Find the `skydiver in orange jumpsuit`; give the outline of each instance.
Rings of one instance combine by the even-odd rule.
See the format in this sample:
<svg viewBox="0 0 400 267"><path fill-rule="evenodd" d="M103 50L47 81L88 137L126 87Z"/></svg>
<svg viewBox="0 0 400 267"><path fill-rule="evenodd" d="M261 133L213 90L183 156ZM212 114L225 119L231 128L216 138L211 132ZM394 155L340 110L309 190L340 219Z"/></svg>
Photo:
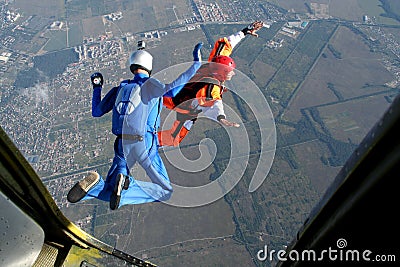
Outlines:
<svg viewBox="0 0 400 267"><path fill-rule="evenodd" d="M177 118L171 129L158 131L159 146L178 146L179 144L188 133L196 120L199 113L226 126L235 127L239 127L239 124L227 120L224 112L222 100L222 94L228 90L224 87L224 82L232 78L236 65L233 59L229 57L232 53L233 49L246 35L250 35L258 37L257 31L263 27L264 23L260 21L255 21L244 29L227 37L220 38L216 41L208 59L208 63L204 64L184 87L180 91L175 97L165 96L163 98L164 106L177 112Z"/></svg>

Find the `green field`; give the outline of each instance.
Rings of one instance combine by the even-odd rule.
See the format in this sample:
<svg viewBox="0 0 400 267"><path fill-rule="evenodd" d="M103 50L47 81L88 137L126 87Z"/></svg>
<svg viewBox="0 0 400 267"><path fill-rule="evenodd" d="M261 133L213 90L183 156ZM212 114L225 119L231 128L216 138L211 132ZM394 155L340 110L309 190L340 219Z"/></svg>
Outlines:
<svg viewBox="0 0 400 267"><path fill-rule="evenodd" d="M35 15L39 14L44 17L54 17L55 20L60 20L65 17L65 0L47 0L39 1L23 0L19 0L14 2L15 8L17 8L25 14L29 16L30 15Z"/></svg>

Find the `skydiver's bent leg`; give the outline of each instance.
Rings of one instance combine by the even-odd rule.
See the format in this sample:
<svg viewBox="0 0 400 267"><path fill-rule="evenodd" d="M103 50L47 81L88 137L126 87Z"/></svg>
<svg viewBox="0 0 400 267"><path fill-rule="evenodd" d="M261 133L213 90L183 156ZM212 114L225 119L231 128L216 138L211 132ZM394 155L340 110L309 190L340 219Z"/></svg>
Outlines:
<svg viewBox="0 0 400 267"><path fill-rule="evenodd" d="M93 192L92 195L97 198L104 201L110 201L110 208L115 206L111 203L116 201L113 195L115 191L118 184L116 181L119 174L125 175L129 175L129 169L124 155L122 137L117 137L114 143L114 154L113 162L109 170L103 189L96 195L97 192ZM125 189L129 187L124 183L123 188ZM111 201L112 199L113 197L113 201Z"/></svg>
<svg viewBox="0 0 400 267"><path fill-rule="evenodd" d="M88 200L94 198L101 199L99 200L109 201L113 188L110 184L105 182L100 175L96 172L90 172L88 176L87 176L82 180L76 184L74 186L69 192L67 196L68 201L73 203L74 203L81 200ZM83 189L76 189L80 187L79 184L84 183L84 181L89 178L88 177L92 176L92 174L94 174L99 177L99 180L92 186L90 188L86 187L88 190L87 191L82 188ZM82 192L82 191L86 193L79 193L77 192ZM80 194L79 196L77 195Z"/></svg>
<svg viewBox="0 0 400 267"><path fill-rule="evenodd" d="M122 138L121 137L117 137L114 143L114 155L113 162L108 172L106 180L106 183L110 183L113 187L115 184L115 180L118 174L121 173L124 175L129 175L129 169L124 155Z"/></svg>
<svg viewBox="0 0 400 267"><path fill-rule="evenodd" d="M67 195L67 200L72 203L75 203L81 200L87 196L88 192L95 189L99 183L101 179L100 175L96 172L89 172L88 175L74 185L70 190Z"/></svg>
<svg viewBox="0 0 400 267"><path fill-rule="evenodd" d="M148 133L145 137L145 142L138 142L130 144L128 150L130 151L126 153L128 158L128 162L130 162L129 158L134 156L134 161L137 161L144 169L152 182L134 180L133 177L129 177L130 182L128 190L123 190L121 194L120 204L119 206L130 204L138 204L157 201L164 201L169 199L173 191L166 169L158 152L157 141L157 135Z"/></svg>
<svg viewBox="0 0 400 267"><path fill-rule="evenodd" d="M121 192L121 196L119 206L120 207L124 205L135 204L141 204L145 203L161 201L165 201L169 199L172 193L172 188L171 190L167 190L156 184L149 182L134 180L133 177L129 177L130 181L129 188Z"/></svg>
<svg viewBox="0 0 400 267"><path fill-rule="evenodd" d="M160 162L158 159L153 161L151 169L156 170L158 169L161 172L165 172L164 175L158 174L158 179L163 179L164 181L159 184L144 181L134 180L133 177L129 177L130 182L127 190L122 190L119 206L130 204L139 204L158 201L165 201L169 199L173 191L172 187L169 183L168 176L163 176L167 174L160 157ZM146 173L149 175L150 172Z"/></svg>
<svg viewBox="0 0 400 267"><path fill-rule="evenodd" d="M91 172L82 180L74 185L69 192L67 196L68 201L72 203L93 198L96 198L105 201L110 201L110 198L115 188L117 174L129 175L129 170L126 161L124 157L121 138L117 137L114 144L114 153L115 153L112 164L107 175L106 181L103 180L100 175L96 172ZM125 189L129 186L124 184L124 185Z"/></svg>
<svg viewBox="0 0 400 267"><path fill-rule="evenodd" d="M114 210L118 208L120 203L121 195L123 189L127 190L129 187L130 181L128 176L121 173L119 173L116 178L116 181L113 192L110 197L110 209Z"/></svg>
<svg viewBox="0 0 400 267"><path fill-rule="evenodd" d="M173 124L172 128L171 129L158 132L159 144L161 146L178 146L187 135L189 132L196 119L191 119L193 120L180 121L176 120Z"/></svg>

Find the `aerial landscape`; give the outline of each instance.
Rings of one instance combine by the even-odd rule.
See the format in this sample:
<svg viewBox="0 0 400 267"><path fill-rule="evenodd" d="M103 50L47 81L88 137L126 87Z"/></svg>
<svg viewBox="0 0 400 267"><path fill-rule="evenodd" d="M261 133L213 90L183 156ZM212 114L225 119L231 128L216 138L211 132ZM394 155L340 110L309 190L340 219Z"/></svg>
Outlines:
<svg viewBox="0 0 400 267"><path fill-rule="evenodd" d="M96 238L125 252L163 266L274 266L278 260L266 261L260 260L257 253L266 246L276 250L284 249L294 238L341 168L368 132L382 116L400 91L400 5L398 0L244 0L234 1L212 0L156 0L146 1L124 0L72 0L64 1L0 0L0 124L41 178L60 209L68 219ZM139 41L145 42L147 50L154 56L154 76L171 66L191 61L193 46L203 41L202 56L206 61L216 39L238 32L257 19L263 21L265 26L258 33L258 37L246 36L234 50L232 55L237 65L236 75L228 85L231 90L224 94L224 102L241 125L238 129L227 129L215 122L200 117L186 139L176 148L161 148L160 152L172 182L183 187L200 187L218 180L221 187L233 184L225 194L202 205L175 205L173 201L124 206L110 211L108 203L94 199L73 204L67 201L68 190L88 172L95 170L105 177L112 162L114 137L111 131L111 115L95 119L91 113L92 90L89 75L98 71L105 75L104 94L123 80L131 78L128 63L129 54L136 49ZM189 161L195 161L205 151L214 156L212 162L197 172L186 170L167 156L179 150ZM236 143L249 146L245 156L236 151ZM138 168L131 171L136 179L146 179ZM163 119L170 115L165 108L162 112ZM221 181L219 177L227 177L228 181Z"/></svg>

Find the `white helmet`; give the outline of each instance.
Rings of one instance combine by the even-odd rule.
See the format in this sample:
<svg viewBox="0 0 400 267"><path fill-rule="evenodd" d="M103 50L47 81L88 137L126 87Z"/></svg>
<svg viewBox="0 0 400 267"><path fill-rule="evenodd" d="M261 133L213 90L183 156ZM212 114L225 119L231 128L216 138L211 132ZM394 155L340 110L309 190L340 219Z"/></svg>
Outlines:
<svg viewBox="0 0 400 267"><path fill-rule="evenodd" d="M132 65L140 66L140 67L145 69L146 71L151 72L152 70L152 64L153 58L151 54L146 51L142 50L139 50L132 52L129 59L129 62L132 68Z"/></svg>

